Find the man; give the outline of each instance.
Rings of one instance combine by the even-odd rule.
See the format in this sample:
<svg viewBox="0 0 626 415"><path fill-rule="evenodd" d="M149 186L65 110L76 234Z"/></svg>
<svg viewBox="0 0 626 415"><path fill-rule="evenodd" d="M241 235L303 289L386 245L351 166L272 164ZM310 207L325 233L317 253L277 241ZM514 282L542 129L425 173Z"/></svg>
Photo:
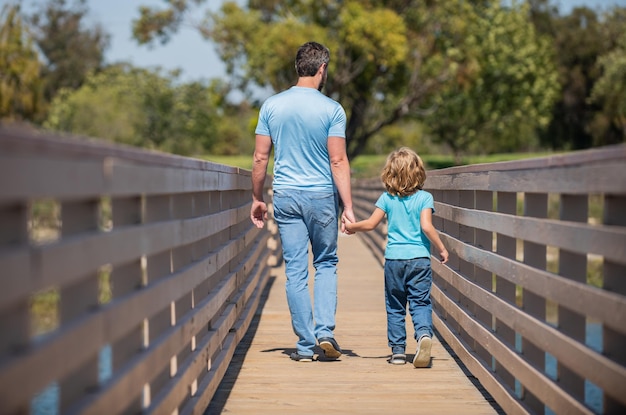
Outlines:
<svg viewBox="0 0 626 415"><path fill-rule="evenodd" d="M337 303L337 249L339 206L339 197L343 205L345 220L354 221L350 182L350 168L347 156L345 135L346 115L341 105L320 92L325 84L330 53L326 47L316 42L307 42L298 49L295 64L298 80L296 85L267 99L261 108L255 133L256 137L252 174L253 196L251 219L257 227L262 228L267 217L267 206L263 198L263 190L270 153L274 146L274 168L273 191L274 215L281 238L286 271L286 291L293 329L298 338L296 352L291 354L291 359L300 362L313 362L314 348L317 342L328 359L338 359L343 352L334 338L335 318ZM313 306L309 293L308 285L309 243L311 247L315 272Z"/></svg>

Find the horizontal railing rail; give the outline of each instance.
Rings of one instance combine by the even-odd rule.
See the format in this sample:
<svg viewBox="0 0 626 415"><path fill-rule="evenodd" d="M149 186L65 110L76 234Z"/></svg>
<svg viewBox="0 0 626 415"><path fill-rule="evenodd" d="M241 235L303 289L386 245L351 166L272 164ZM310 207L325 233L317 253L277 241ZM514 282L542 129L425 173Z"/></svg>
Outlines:
<svg viewBox="0 0 626 415"><path fill-rule="evenodd" d="M251 180L249 171L199 160L81 139L45 135L31 130L0 127L0 413L82 413L86 414L147 413L203 413L225 372L235 349L250 324L273 263L280 259L279 239L273 226L259 231L249 220Z"/></svg>
<svg viewBox="0 0 626 415"><path fill-rule="evenodd" d="M434 283L432 292L435 328L506 413L566 414L583 413L625 413L626 406L626 145L527 160L466 166L429 171L425 187L436 198L434 222L452 256L445 266L433 258ZM355 212L359 218L367 217L383 188L379 179L356 181L353 186ZM375 231L361 235L382 263L387 228L383 226Z"/></svg>

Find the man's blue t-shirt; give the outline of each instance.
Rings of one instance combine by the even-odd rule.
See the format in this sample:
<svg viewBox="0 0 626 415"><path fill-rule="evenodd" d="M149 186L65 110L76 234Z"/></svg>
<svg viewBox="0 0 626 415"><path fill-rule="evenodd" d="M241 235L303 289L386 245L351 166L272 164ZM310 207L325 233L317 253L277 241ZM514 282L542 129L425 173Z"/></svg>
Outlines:
<svg viewBox="0 0 626 415"><path fill-rule="evenodd" d="M345 138L346 114L340 104L313 88L293 86L289 89L268 98L261 107L255 134L270 136L274 147L274 170L273 189L294 189L318 191L335 190L327 146L328 136Z"/></svg>
<svg viewBox="0 0 626 415"><path fill-rule="evenodd" d="M420 190L409 196L402 197L398 196L393 196L386 192L381 195L375 205L386 213L388 225L388 239L385 254L385 259L410 259L422 257L430 257L430 242L426 235L422 232L420 222L420 214L423 209L431 209L435 213L433 196L428 191Z"/></svg>

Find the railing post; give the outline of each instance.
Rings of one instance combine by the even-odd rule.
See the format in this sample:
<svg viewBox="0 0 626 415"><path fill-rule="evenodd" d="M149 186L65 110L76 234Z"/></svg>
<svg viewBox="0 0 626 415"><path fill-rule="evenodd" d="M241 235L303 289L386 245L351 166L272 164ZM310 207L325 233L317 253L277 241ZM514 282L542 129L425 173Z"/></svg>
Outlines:
<svg viewBox="0 0 626 415"><path fill-rule="evenodd" d="M626 366L626 335L615 331L609 327L603 326L603 352L607 357L623 366ZM626 295L626 267L623 263L619 264L613 261L605 260L603 270L603 288L608 291L614 292L623 296ZM616 195L606 194L604 201L604 224L609 225L613 225L626 226L626 195ZM624 413L624 406L612 398L605 395L604 404L604 413Z"/></svg>
<svg viewBox="0 0 626 415"><path fill-rule="evenodd" d="M112 299L120 298L142 288L144 284L144 278L141 259L137 258L125 264L114 267L111 272L110 281ZM141 352L144 345L143 332L143 325L138 325L112 345L112 370L114 374L134 356ZM131 197L129 198L115 198L111 201L113 228L119 227L137 225L142 222L142 201L140 197ZM137 413L142 411L141 387L134 390L130 390L125 393L136 395L128 408L126 413Z"/></svg>
<svg viewBox="0 0 626 415"><path fill-rule="evenodd" d="M558 271L559 275L584 284L587 284L587 255L560 249L558 253ZM586 322L586 317L575 311L559 305L557 311L558 326L559 330L581 343L585 344ZM586 223L588 219L588 195L574 195L562 194L560 198L559 220ZM557 380L563 388L583 403L585 399L585 383L584 379L557 361Z"/></svg>
<svg viewBox="0 0 626 415"><path fill-rule="evenodd" d="M172 210L172 219L182 220L192 218L194 214L193 196L189 193L184 193L171 196ZM192 290L182 295L173 303L174 311L173 309L171 325L173 326L194 308L194 291ZM189 265L193 260L193 247L190 243L172 249L172 272L174 273ZM179 370L180 362L185 362L188 356L192 353L194 345L194 339L190 338L187 347L182 348L179 352L171 357L170 368L170 377L175 377ZM180 407L184 406L186 400L179 402Z"/></svg>
<svg viewBox="0 0 626 415"><path fill-rule="evenodd" d="M497 275L496 274L495 289L496 295L514 306L516 303L516 285ZM499 255L514 260L516 259L516 239L499 233L496 236L496 250ZM517 201L517 194L510 192L497 192L497 212L516 215ZM517 349L516 344L515 332L508 326L502 322L496 317L495 324L495 331L500 339L512 349ZM499 375L503 382L509 386L512 390L516 390L515 379L507 369L496 361L494 371Z"/></svg>
<svg viewBox="0 0 626 415"><path fill-rule="evenodd" d="M98 277L97 266L95 263L93 272L79 282L62 288L60 292L60 316L61 326L94 310L98 307ZM99 199L63 202L61 208L62 225L61 230L63 239L84 232L97 230L99 222ZM98 356L94 355L74 373L60 382L60 399L61 413L69 408L72 403L77 401L88 392L92 392L98 387Z"/></svg>
<svg viewBox="0 0 626 415"><path fill-rule="evenodd" d="M543 218L547 218L547 207L548 201L547 194L541 193L524 193L524 216L528 217ZM522 309L531 315L542 321L546 320L546 299L528 290L522 290ZM523 253L524 263L539 269L546 270L546 246L528 241L523 241ZM522 352L530 363L542 372L545 372L545 352L526 339L522 337ZM539 413L544 411L544 404L526 389L524 397L525 403Z"/></svg>
<svg viewBox="0 0 626 415"><path fill-rule="evenodd" d="M170 303L161 310L153 315L146 323L146 337L143 341L146 348L156 341L162 333L171 327L173 318L174 303ZM152 284L172 273L171 250L165 250L165 251L151 255L146 258L147 284ZM145 198L145 210L144 223L146 224L171 219L171 199L169 195L162 195L160 196L150 196ZM144 408L150 406L153 398L157 396L170 377L170 372L171 368L165 368L148 384L144 385L143 404Z"/></svg>
<svg viewBox="0 0 626 415"><path fill-rule="evenodd" d="M30 306L27 298L10 306L0 314L0 361L4 360L27 346L31 335L30 320ZM14 205L0 206L0 247L8 247L19 244L27 244L29 239L27 226L28 220L28 207L24 204L18 204ZM23 407L13 413L18 414L24 414L29 413L29 408Z"/></svg>
<svg viewBox="0 0 626 415"><path fill-rule="evenodd" d="M492 191L477 191L475 193L475 208L478 210L493 212L494 208L494 196ZM493 291L493 273L475 265L474 275L476 284L489 292ZM475 246L489 252L493 251L493 232L488 231L481 229L475 229ZM477 305L475 311L476 319L481 322L484 326L493 330L493 318L492 314L481 307ZM482 359L487 367L492 367L493 365L491 354L481 345L478 340L475 343L477 353Z"/></svg>
<svg viewBox="0 0 626 415"><path fill-rule="evenodd" d="M474 195L474 191L460 190L458 203L461 208L474 209L475 205ZM458 265L460 274L465 276L468 280L472 281L476 280L474 274L475 272L473 264L458 257ZM458 237L463 243L474 244L474 228L464 225L458 225ZM461 293L459 293L461 306L473 315L476 315L476 308L474 303L470 301ZM461 335L467 344L471 345L472 349L476 350L475 340L465 332L461 326Z"/></svg>
<svg viewBox="0 0 626 415"><path fill-rule="evenodd" d="M444 219L441 225L438 229L445 233L454 237L458 237L459 233L459 226L457 223ZM440 286L446 292L448 296L456 302L460 304L460 294L456 288L444 281L440 281ZM442 197L442 202L448 204L457 205L459 200L459 192L455 190L453 191L443 191L441 195ZM454 269L459 269L458 255L451 252L447 266ZM449 323L456 333L462 333L462 328L455 320L448 320Z"/></svg>

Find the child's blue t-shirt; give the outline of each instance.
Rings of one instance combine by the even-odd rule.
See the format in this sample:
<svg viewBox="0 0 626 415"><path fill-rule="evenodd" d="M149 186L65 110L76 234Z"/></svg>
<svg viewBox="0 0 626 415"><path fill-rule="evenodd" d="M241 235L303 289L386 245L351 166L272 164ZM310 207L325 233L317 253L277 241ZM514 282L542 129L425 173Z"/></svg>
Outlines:
<svg viewBox="0 0 626 415"><path fill-rule="evenodd" d="M345 137L346 113L340 104L315 89L294 86L289 89L268 98L261 107L255 134L270 136L274 147L273 189L294 189L320 191L335 189L330 164L330 159L327 146L328 137Z"/></svg>
<svg viewBox="0 0 626 415"><path fill-rule="evenodd" d="M431 209L434 214L434 201L432 196L428 191L421 190L409 196L402 197L398 196L393 196L387 192L383 193L374 205L384 211L387 217L388 237L385 253L385 259L410 259L422 257L430 257L430 242L426 235L422 232L420 222L420 214L423 209Z"/></svg>

